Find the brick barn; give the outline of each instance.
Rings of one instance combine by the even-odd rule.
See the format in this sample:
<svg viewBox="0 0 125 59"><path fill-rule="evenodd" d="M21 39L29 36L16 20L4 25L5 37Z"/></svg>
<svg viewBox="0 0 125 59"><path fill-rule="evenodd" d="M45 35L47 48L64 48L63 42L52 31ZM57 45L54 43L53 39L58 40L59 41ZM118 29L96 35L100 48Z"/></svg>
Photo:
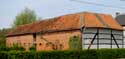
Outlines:
<svg viewBox="0 0 125 59"><path fill-rule="evenodd" d="M82 48L84 49L88 49L92 48L96 49L101 48L123 48L123 30L122 28L112 16L107 14L101 14L89 12L82 12L80 13L70 14L61 16L54 18L44 20L36 22L30 24L22 25L13 30L8 33L6 41L6 45L7 47L11 47L15 44L19 44L17 45L22 46L28 50L31 46L35 45L35 46L38 51L45 50L53 50L55 49L51 46L55 44L58 49L61 50L65 50L69 49L69 41L70 37L75 36L79 36L81 40L82 44Z"/></svg>

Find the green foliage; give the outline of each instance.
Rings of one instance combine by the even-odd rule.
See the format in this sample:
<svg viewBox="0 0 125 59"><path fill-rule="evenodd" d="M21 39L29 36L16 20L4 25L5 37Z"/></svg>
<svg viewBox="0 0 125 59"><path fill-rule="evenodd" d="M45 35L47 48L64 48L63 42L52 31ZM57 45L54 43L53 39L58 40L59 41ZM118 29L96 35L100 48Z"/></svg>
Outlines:
<svg viewBox="0 0 125 59"><path fill-rule="evenodd" d="M22 47L17 46L19 45L15 45L12 47L0 46L0 51L24 51L26 50Z"/></svg>
<svg viewBox="0 0 125 59"><path fill-rule="evenodd" d="M44 51L38 52L30 51L32 52L20 51L16 51L4 52L0 52L0 58L3 59L116 59L125 58L125 49L102 49L98 50L84 50L80 52L76 50L72 51Z"/></svg>
<svg viewBox="0 0 125 59"><path fill-rule="evenodd" d="M4 45L0 45L0 51L8 51L8 48Z"/></svg>
<svg viewBox="0 0 125 59"><path fill-rule="evenodd" d="M22 47L17 45L18 44L14 44L13 47L7 48L9 51L25 51L25 48Z"/></svg>
<svg viewBox="0 0 125 59"><path fill-rule="evenodd" d="M34 45L30 47L30 51L36 51L36 49Z"/></svg>
<svg viewBox="0 0 125 59"><path fill-rule="evenodd" d="M25 8L21 13L17 15L15 20L13 24L13 27L17 27L17 26L31 23L36 21L36 17L37 19L35 12L27 8Z"/></svg>
<svg viewBox="0 0 125 59"><path fill-rule="evenodd" d="M6 41L6 37L7 33L11 30L9 29L1 29L0 32L0 50L5 48L6 44L5 45Z"/></svg>
<svg viewBox="0 0 125 59"><path fill-rule="evenodd" d="M125 49L100 49L102 50L97 50L98 55L98 59L119 59L117 58L121 59L119 58L125 58Z"/></svg>
<svg viewBox="0 0 125 59"><path fill-rule="evenodd" d="M81 50L82 48L81 49L82 46L81 41L79 36L74 36L70 38L69 45L71 50Z"/></svg>
<svg viewBox="0 0 125 59"><path fill-rule="evenodd" d="M14 45L14 47L7 48L6 45L6 37L7 33L12 29L1 29L0 32L0 51L9 51L13 50L24 51L24 48L23 47L19 47L16 45Z"/></svg>

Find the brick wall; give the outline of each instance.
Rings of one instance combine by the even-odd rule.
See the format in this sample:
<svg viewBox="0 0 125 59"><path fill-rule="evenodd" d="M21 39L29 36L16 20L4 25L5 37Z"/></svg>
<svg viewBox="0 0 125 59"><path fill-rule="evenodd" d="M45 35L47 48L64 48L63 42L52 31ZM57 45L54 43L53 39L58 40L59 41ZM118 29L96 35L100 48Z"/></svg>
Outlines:
<svg viewBox="0 0 125 59"><path fill-rule="evenodd" d="M19 44L17 45L22 46L27 50L30 48L28 47L31 47L33 43L33 35L22 35L24 36L19 36L7 37L6 41L6 45L7 47L11 47L15 44Z"/></svg>
<svg viewBox="0 0 125 59"><path fill-rule="evenodd" d="M36 40L37 44L37 50L52 50L56 49L61 50L65 50L69 49L69 43L68 45L70 37L75 36L80 36L80 34L81 34L79 30L74 30L76 31L64 31L60 32L48 33L41 35L37 35L37 42ZM54 47L55 47L55 48L54 49Z"/></svg>
<svg viewBox="0 0 125 59"><path fill-rule="evenodd" d="M61 50L65 50L69 49L69 45L68 45L70 37L75 36L80 36L81 34L79 30L74 30L76 31L68 31L56 32L43 34L41 35L42 34L37 34L36 41L36 46L38 51L40 51L43 50L41 51L46 50L55 50L56 49ZM17 44L17 42L19 46L20 45L24 47L24 49L25 47L27 51L33 44L33 35L22 35L24 36L19 36L7 37L6 41L6 45L7 47L11 47L14 45L12 44Z"/></svg>

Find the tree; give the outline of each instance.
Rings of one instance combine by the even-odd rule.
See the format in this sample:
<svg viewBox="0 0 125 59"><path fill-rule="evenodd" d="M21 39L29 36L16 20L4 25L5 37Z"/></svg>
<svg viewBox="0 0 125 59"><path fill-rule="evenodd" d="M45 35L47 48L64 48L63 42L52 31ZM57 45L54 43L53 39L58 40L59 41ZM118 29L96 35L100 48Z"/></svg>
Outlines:
<svg viewBox="0 0 125 59"><path fill-rule="evenodd" d="M6 45L6 37L7 33L12 29L0 29L0 50L4 50Z"/></svg>
<svg viewBox="0 0 125 59"><path fill-rule="evenodd" d="M25 8L21 13L17 15L15 20L14 21L13 25L11 26L16 27L17 27L17 26L31 23L36 21L36 17L37 19L35 12L27 8Z"/></svg>

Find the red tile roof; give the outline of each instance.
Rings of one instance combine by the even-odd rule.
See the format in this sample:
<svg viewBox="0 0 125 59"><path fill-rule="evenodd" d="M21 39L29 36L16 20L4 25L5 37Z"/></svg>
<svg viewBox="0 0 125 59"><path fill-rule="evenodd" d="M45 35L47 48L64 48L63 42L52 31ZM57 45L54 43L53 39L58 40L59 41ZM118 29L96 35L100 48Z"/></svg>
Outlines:
<svg viewBox="0 0 125 59"><path fill-rule="evenodd" d="M88 12L84 12L80 13L70 14L54 18L46 20L38 21L40 22L35 22L30 24L22 25L18 27L14 30L13 30L6 36L17 35L30 33L43 32L53 31L62 30L66 30L79 29L84 26L87 27L103 28L107 28L119 30L123 30L122 28L111 15L104 14L100 14Z"/></svg>

